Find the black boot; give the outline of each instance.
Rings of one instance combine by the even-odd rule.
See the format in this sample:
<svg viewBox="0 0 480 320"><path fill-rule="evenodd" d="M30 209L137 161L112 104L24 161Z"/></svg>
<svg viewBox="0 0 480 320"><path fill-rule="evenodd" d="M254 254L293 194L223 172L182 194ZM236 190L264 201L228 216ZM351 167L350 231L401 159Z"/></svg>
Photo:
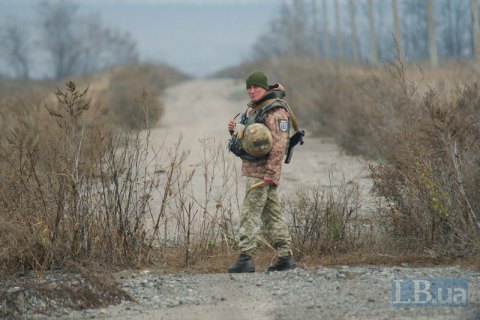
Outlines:
<svg viewBox="0 0 480 320"><path fill-rule="evenodd" d="M237 261L234 265L228 267L228 273L250 273L255 272L255 269L253 261L251 256L243 253L241 253Z"/></svg>
<svg viewBox="0 0 480 320"><path fill-rule="evenodd" d="M275 264L271 265L267 270L267 272L278 271L283 271L292 269L296 268L296 266L295 259L291 256L286 256L284 257L279 257Z"/></svg>

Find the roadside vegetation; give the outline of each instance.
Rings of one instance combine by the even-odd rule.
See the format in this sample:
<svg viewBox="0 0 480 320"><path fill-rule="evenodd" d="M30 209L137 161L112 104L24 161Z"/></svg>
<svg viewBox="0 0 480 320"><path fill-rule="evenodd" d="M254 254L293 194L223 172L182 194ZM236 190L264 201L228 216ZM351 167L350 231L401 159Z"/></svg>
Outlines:
<svg viewBox="0 0 480 320"><path fill-rule="evenodd" d="M40 32L47 34L58 13L72 18L54 26L70 33L63 41L79 38L83 40L64 43L71 51L81 44L80 60L52 65L52 77L59 79L67 74L77 75L66 83L28 80L28 65L17 70L16 75L24 80L1 80L0 148L0 216L4 222L1 228L0 270L6 275L25 270L44 271L63 267L69 262L81 263L91 261L105 265L134 267L159 261L165 266L190 267L235 254L239 200L237 196L239 174L217 141L202 141L205 154L202 165L205 189L201 195L193 194L190 187L195 171L183 165L189 154L181 149L181 138L173 150L150 145L149 132L161 118L164 108L161 98L164 88L187 77L168 67L149 64L116 65L136 62L136 47L129 37L101 28L107 50L101 57L118 56L119 60L105 59L92 66L89 32L75 34L79 25L91 31L97 20L83 16L75 4L44 1L37 9L43 22ZM295 5L283 4L278 18L254 48L256 60L221 71L216 76L242 78L254 68L264 69L272 82L281 82L286 88L288 98L308 135L332 136L346 152L370 160L375 195L379 202L376 215L367 222L359 211L360 193L356 185L342 180L341 172L332 172L331 186L300 191L284 201L299 259L313 259L327 255L410 254L452 258L477 256L478 246L480 200L477 193L480 179L478 157L479 90L476 83L477 69L461 62L434 68L432 63L408 64L400 56L382 64L372 57L370 66L362 65L354 56L355 40L351 44L351 56L344 56L340 47L330 54L320 37L308 38L310 28L318 29L318 16L299 1ZM17 26L14 22L3 37L28 43L28 38L17 39ZM401 33L387 42L400 53ZM266 234L260 241L266 252L271 252ZM55 58L58 48L53 43L47 49ZM126 43L123 53L115 50L118 42ZM271 49L260 45L266 40L276 44ZM304 23L281 24L277 21L300 21ZM388 51L376 49L383 54L378 58L386 58ZM407 16L417 11L408 7ZM328 40L328 30L322 30Z"/></svg>
<svg viewBox="0 0 480 320"><path fill-rule="evenodd" d="M87 86L79 87L73 80L55 88L53 94L46 94L53 84L32 83L32 90L28 90L29 83L4 82L8 92L2 96L2 120L0 204L0 214L2 218L1 236L2 246L0 264L3 275L32 270L42 273L48 270L62 268L73 262L91 261L108 265L137 265L142 257L146 247L145 217L149 212L150 193L156 182L155 178L146 174L147 167L157 161L158 154L151 154L148 136L141 134L140 129L148 129L160 119L163 109L161 94L166 86L185 77L166 67L149 65L133 65L113 70L90 80L99 84L96 88L97 97L92 97ZM96 100L106 95L105 103Z"/></svg>
<svg viewBox="0 0 480 320"><path fill-rule="evenodd" d="M228 260L235 254L240 202L237 195L239 174L219 141L203 140L204 156L200 168L192 169L184 165L189 154L181 149L181 138L173 149L152 147L149 133L161 116L163 107L158 93L146 89L170 85L160 75L174 82L170 68L155 73L152 66L131 66L112 70L107 77L99 75L92 79L98 86L77 86L86 79L64 83L55 90L53 100L46 87L53 85L35 84L32 95L4 95L2 118L1 189L2 240L1 267L4 275L31 270L41 273L64 267L72 262L128 267L160 263L165 268L196 268L216 270L209 261ZM346 152L369 159L378 207L374 217L366 217L360 211L362 196L356 183L344 181L341 171L331 171L331 186L323 188L313 186L283 200L291 227L297 258L312 261L329 256L376 256L381 255L404 256L413 255L434 258L472 258L478 254L478 160L478 88L475 84L458 86L412 66L396 61L377 69L343 68L335 70L314 62L304 63L286 59L280 67L262 63L244 66L244 71L256 66L272 73L272 79L286 79L288 98L310 135L333 135ZM202 170L205 188L201 194L193 194L191 184L196 170ZM274 258L266 234L259 240L267 262Z"/></svg>

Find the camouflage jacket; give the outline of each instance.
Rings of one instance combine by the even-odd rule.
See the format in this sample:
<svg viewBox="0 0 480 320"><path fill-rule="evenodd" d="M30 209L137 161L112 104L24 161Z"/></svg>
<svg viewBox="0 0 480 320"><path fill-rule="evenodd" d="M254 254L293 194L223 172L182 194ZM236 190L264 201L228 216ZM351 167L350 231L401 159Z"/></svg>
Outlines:
<svg viewBox="0 0 480 320"><path fill-rule="evenodd" d="M242 176L253 177L263 179L264 175L273 178L273 182L278 185L280 181L282 162L288 142L289 130L289 113L284 109L279 107L270 110L266 114L263 123L268 127L272 134L273 143L272 148L268 156L265 160L261 160L254 162L246 160L242 160ZM248 118L247 123L252 122L252 118L255 117L255 112L276 98L275 92L269 91L262 100L254 104L249 104L249 108L247 112Z"/></svg>

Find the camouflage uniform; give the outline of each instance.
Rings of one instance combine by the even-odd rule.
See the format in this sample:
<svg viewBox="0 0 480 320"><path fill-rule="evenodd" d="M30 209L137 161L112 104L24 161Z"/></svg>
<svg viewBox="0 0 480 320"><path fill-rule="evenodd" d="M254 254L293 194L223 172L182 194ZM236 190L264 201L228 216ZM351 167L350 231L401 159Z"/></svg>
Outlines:
<svg viewBox="0 0 480 320"><path fill-rule="evenodd" d="M271 150L267 159L254 162L246 160L242 160L242 175L247 177L246 195L244 201L241 213L240 237L239 248L244 253L252 254L257 246L257 237L261 228L262 222L273 245L278 251L280 257L292 255L291 243L291 239L288 228L283 214L278 191L278 186L280 181L281 167L288 141L288 128L289 116L287 111L282 108L275 108L267 112L263 122L271 130L273 141L273 145ZM254 105L250 105L247 124L251 123L257 111L262 107L267 105L273 101L272 95L267 93L264 99ZM263 180L264 175L273 178L273 184L250 189L250 186Z"/></svg>

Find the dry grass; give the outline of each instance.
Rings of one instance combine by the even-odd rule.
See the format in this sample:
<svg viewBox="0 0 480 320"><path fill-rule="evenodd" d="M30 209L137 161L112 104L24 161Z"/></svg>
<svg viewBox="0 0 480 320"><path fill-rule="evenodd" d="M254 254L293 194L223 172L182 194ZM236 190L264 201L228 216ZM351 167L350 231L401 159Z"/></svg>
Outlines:
<svg viewBox="0 0 480 320"><path fill-rule="evenodd" d="M7 273L13 270L32 269L41 273L48 269L62 267L66 262L87 259L99 259L104 262L123 263L134 263L141 249L142 215L146 214L148 201L147 194L154 184L141 174L147 156L148 142L140 141L140 137L127 135L106 126L106 119L96 115L94 110L90 110L90 103L85 90L78 90L73 82L68 82L64 90L56 89L57 105L46 105L50 119L42 124L40 128L23 123L10 134L2 158L2 180L0 187L2 198L0 204L2 219L8 227L2 230L4 234L1 240L7 242L2 253L2 270ZM117 153L120 146L122 151Z"/></svg>
<svg viewBox="0 0 480 320"><path fill-rule="evenodd" d="M452 63L435 70L407 64L399 58L380 67L367 69L287 58L279 61L263 61L247 64L235 70L228 70L223 75L245 75L253 68L264 69L270 76L270 83L285 80L288 97L302 124L312 132L333 135L346 152L377 160L378 165L372 166L372 176L379 201L378 215L369 221L370 225L360 233L354 226L356 216L355 201L363 201L355 195L354 186L342 184L334 190L306 189L295 198L285 199L287 211L293 227L292 232L299 258L316 260L320 256L360 254L369 257L396 255L418 257L440 261L449 261L461 257L467 261L478 254L478 215L480 211L480 200L477 193L479 184L478 141L479 90L476 84L469 85L478 75L476 69L466 65Z"/></svg>
<svg viewBox="0 0 480 320"><path fill-rule="evenodd" d="M152 125L156 123L161 117L164 111L164 106L161 97L165 88L178 82L187 77L166 66L149 64L125 66L113 69L109 75L109 81L108 86L105 90L105 95L103 103L108 110L109 116L116 125L126 128L133 129L146 129L146 120ZM139 101L142 101L143 108L139 108Z"/></svg>
<svg viewBox="0 0 480 320"><path fill-rule="evenodd" d="M49 92L54 83L9 81L4 79L2 83L0 129L3 138L0 144L0 213L3 223L0 229L0 239L2 246L0 253L0 267L4 276L22 270L33 270L41 274L47 270L59 268L72 261L93 261L116 265L136 265L144 258L146 247L145 218L149 211L150 194L159 180L146 169L150 166L154 167L159 155L150 150L148 137L138 131L128 132L111 125L111 114L120 115L120 111L111 106L93 102L92 96L86 88L80 89L71 81L55 90L54 95ZM166 86L179 81L184 76L165 66L139 65L119 68L78 81L93 81L96 95L103 96L110 85L134 81L138 84L139 92L122 92L122 99L133 102L136 113L128 118L142 117L142 128L153 126L161 115L157 99ZM153 96L146 93L141 83L148 83L155 87Z"/></svg>
<svg viewBox="0 0 480 320"><path fill-rule="evenodd" d="M466 88L451 100L441 96L432 90L425 95L423 102L419 106L419 116L408 123L403 124L402 129L386 137L395 148L382 148L386 163L373 167L372 171L377 193L387 198L390 202L380 210L391 233L400 241L399 245L410 251L425 250L434 255L470 255L478 253L480 227L478 213L480 209L480 200L478 196L478 183L480 179L480 171L478 141L480 133L478 129L479 117L478 111L479 99L479 89L475 86Z"/></svg>
<svg viewBox="0 0 480 320"><path fill-rule="evenodd" d="M236 197L234 164L222 146L214 141L203 141L203 166L192 168L185 164L188 153L180 151L180 142L170 150L155 149L150 146L149 120L147 116L145 99L137 101L139 109L143 111L146 130L126 132L110 125L108 117L101 106L92 105L87 89L79 89L74 82L67 82L64 88L55 90L56 102L51 102L22 118L10 129L3 144L0 162L0 213L3 223L0 229L0 267L4 276L18 272L32 270L41 276L48 270L63 268L70 262L93 262L115 266L138 266L150 263L173 245L180 254L177 258L184 266L190 266L218 251L229 252L235 240L234 211ZM194 194L191 185L195 171L204 178L202 194ZM158 208L152 205L154 196L161 201Z"/></svg>
<svg viewBox="0 0 480 320"><path fill-rule="evenodd" d="M361 247L367 247L372 239L368 231L364 229L359 221L360 216L361 198L359 186L354 182L347 183L341 171L329 168L330 184L324 187L314 186L310 188L298 190L295 197L284 198L284 207L287 215L291 220L291 234L296 256L298 260L312 255L316 256L335 253L356 252Z"/></svg>

